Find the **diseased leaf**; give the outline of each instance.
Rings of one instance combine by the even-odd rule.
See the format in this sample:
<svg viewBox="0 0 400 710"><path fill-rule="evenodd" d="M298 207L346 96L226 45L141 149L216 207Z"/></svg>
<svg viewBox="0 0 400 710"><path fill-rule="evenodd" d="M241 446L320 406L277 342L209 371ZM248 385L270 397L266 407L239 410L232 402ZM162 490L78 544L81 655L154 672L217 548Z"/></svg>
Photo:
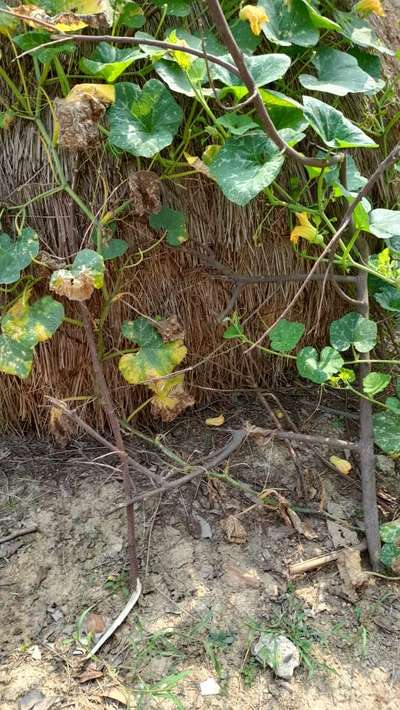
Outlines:
<svg viewBox="0 0 400 710"><path fill-rule="evenodd" d="M305 327L302 323L294 322L290 322L285 319L281 319L271 330L269 334L271 348L279 352L287 353L294 349L302 337L305 331Z"/></svg>
<svg viewBox="0 0 400 710"><path fill-rule="evenodd" d="M303 99L305 118L328 147L335 148L368 147L377 147L377 144L362 131L344 116L341 112L329 105L315 98L304 96Z"/></svg>
<svg viewBox="0 0 400 710"><path fill-rule="evenodd" d="M171 246L178 247L189 238L186 230L185 215L181 212L168 207L164 207L157 213L149 215L149 223L152 229L157 230L166 230L166 241Z"/></svg>
<svg viewBox="0 0 400 710"><path fill-rule="evenodd" d="M227 140L210 165L210 174L215 179L225 196L233 202L241 206L245 205L266 187L272 183L279 173L284 162L284 157L263 131L256 131L241 137L232 137Z"/></svg>
<svg viewBox="0 0 400 710"><path fill-rule="evenodd" d="M152 157L172 142L182 121L183 114L181 109L167 88L159 80L151 79L142 87L126 82L116 85L116 103L108 110L108 118L110 125L109 143L136 156Z"/></svg>
<svg viewBox="0 0 400 710"><path fill-rule="evenodd" d="M120 358L119 368L124 378L131 384L141 384L145 382L171 373L175 367L185 358L187 350L182 340L164 342L161 336L147 319L140 318L132 322L125 322L122 326L122 333L129 339L138 344L140 348L137 353L127 353Z"/></svg>
<svg viewBox="0 0 400 710"><path fill-rule="evenodd" d="M104 281L104 260L102 255L90 249L82 249L76 256L73 263L69 268L63 269L53 272L50 281L50 289L59 295L67 297L69 300L80 301L87 300L92 294L94 289L98 289L102 288Z"/></svg>
<svg viewBox="0 0 400 710"><path fill-rule="evenodd" d="M317 384L322 384L330 379L331 376L340 371L344 364L344 362L338 351L328 346L324 348L319 356L316 349L308 345L298 353L296 360L298 370L301 376L306 378Z"/></svg>
<svg viewBox="0 0 400 710"><path fill-rule="evenodd" d="M370 396L374 396L385 389L388 385L390 383L391 377L389 374L378 372L370 372L363 380L363 389L364 393Z"/></svg>
<svg viewBox="0 0 400 710"><path fill-rule="evenodd" d="M344 351L353 345L358 352L364 353L370 351L375 347L377 338L377 327L376 323L357 313L348 313L338 320L332 322L330 326L330 338L332 346L340 351Z"/></svg>
<svg viewBox="0 0 400 710"><path fill-rule="evenodd" d="M165 380L160 380L148 385L154 393L151 404L151 410L153 415L158 417L167 422L172 421L187 408L194 405L195 399L188 393L184 385L184 374L181 373Z"/></svg>
<svg viewBox="0 0 400 710"><path fill-rule="evenodd" d="M308 74L300 74L299 79L302 86L309 90L330 93L339 96L344 96L350 93L376 93L384 86L384 82L380 80L377 81L371 76L360 68L356 58L346 52L340 51L331 47L327 47L321 46L312 59L312 63L317 71L318 77Z"/></svg>
<svg viewBox="0 0 400 710"><path fill-rule="evenodd" d="M91 76L101 77L111 84L136 60L144 57L140 49L136 47L127 49L119 49L106 42L101 42L96 47L90 58L83 57L80 61L79 66L82 72Z"/></svg>
<svg viewBox="0 0 400 710"><path fill-rule="evenodd" d="M59 126L58 139L58 144L62 147L75 152L90 149L96 146L100 139L98 124L108 105L115 100L115 88L106 84L85 84L76 84L64 99L56 99L54 105L56 118Z"/></svg>
<svg viewBox="0 0 400 710"><path fill-rule="evenodd" d="M0 284L8 285L19 280L22 270L31 264L32 260L39 254L39 241L37 233L29 227L25 227L16 239L12 240L9 235L3 232L0 233Z"/></svg>
<svg viewBox="0 0 400 710"><path fill-rule="evenodd" d="M23 296L10 308L2 318L1 323L3 333L12 340L19 343L25 348L32 348L40 342L43 342L51 338L60 326L64 318L64 308L62 304L55 300L50 296L45 296L30 305Z"/></svg>
<svg viewBox="0 0 400 710"><path fill-rule="evenodd" d="M33 352L31 348L27 347L3 334L0 337L0 372L10 375L14 375L24 379L29 375L32 367L33 357Z"/></svg>

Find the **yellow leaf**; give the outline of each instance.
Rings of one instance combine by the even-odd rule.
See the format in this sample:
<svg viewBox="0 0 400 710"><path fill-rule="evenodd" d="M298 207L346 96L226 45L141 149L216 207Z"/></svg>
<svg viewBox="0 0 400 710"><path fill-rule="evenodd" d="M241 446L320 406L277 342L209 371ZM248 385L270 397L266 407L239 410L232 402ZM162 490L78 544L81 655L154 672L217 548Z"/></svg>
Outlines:
<svg viewBox="0 0 400 710"><path fill-rule="evenodd" d="M191 155L185 152L184 156L189 165L195 170L209 177L209 169L205 164L199 157Z"/></svg>
<svg viewBox="0 0 400 710"><path fill-rule="evenodd" d="M75 102L83 96L88 96L96 98L104 104L107 105L115 102L115 85L84 83L82 84L76 84L71 90L65 99L65 101L71 102Z"/></svg>
<svg viewBox="0 0 400 710"><path fill-rule="evenodd" d="M250 5L246 5L240 10L239 17L242 20L249 22L252 33L256 35L260 35L262 30L263 25L269 20L269 18L265 11L263 7Z"/></svg>
<svg viewBox="0 0 400 710"><path fill-rule="evenodd" d="M153 379L156 379L171 373L174 369L185 357L187 353L187 349L182 340L163 342L162 339L160 343L156 342L152 345L140 348L138 352L125 354L120 358L119 365L119 370L129 384L141 384Z"/></svg>
<svg viewBox="0 0 400 710"><path fill-rule="evenodd" d="M187 71L190 67L195 57L183 51L169 51L179 66L183 71ZM187 47L189 46L187 42L177 37L176 30L175 30L169 34L166 41L173 44L177 44L183 47Z"/></svg>
<svg viewBox="0 0 400 710"><path fill-rule="evenodd" d="M155 393L151 405L151 410L154 415L159 417L164 421L172 421L183 411L188 407L194 405L194 399L186 390L184 384L184 373L169 378L165 380L159 380L153 383L149 384L149 388Z"/></svg>
<svg viewBox="0 0 400 710"><path fill-rule="evenodd" d="M208 418L205 422L207 426L218 427L224 424L225 420L224 415L222 414L217 417L212 418Z"/></svg>
<svg viewBox="0 0 400 710"><path fill-rule="evenodd" d="M334 455L332 455L329 460L332 465L343 475L348 475L352 469L352 465L346 460L341 458Z"/></svg>

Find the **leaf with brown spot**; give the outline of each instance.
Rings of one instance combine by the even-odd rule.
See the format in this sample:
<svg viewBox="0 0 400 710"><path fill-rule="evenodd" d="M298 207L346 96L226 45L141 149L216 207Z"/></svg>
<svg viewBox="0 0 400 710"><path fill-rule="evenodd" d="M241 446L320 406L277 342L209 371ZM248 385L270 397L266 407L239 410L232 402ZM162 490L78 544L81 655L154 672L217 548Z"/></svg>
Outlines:
<svg viewBox="0 0 400 710"><path fill-rule="evenodd" d="M149 388L155 393L151 403L151 411L154 416L159 416L162 420L167 422L172 421L182 412L187 408L192 406L195 402L194 398L186 391L184 384L184 374L180 374L165 380L160 380L153 383L149 384Z"/></svg>
<svg viewBox="0 0 400 710"><path fill-rule="evenodd" d="M226 540L231 543L238 544L244 544L247 540L247 531L238 519L234 515L230 515L222 521L221 525L225 535Z"/></svg>
<svg viewBox="0 0 400 710"><path fill-rule="evenodd" d="M183 328L180 324L178 320L176 315L174 315L160 321L154 322L154 326L161 335L164 342L172 341L177 339L184 340L185 338L185 332Z"/></svg>
<svg viewBox="0 0 400 710"><path fill-rule="evenodd" d="M147 218L148 215L159 212L161 208L161 184L159 176L155 173L150 171L137 171L130 169L128 173L128 181L132 203L133 212L139 218L143 217Z"/></svg>
<svg viewBox="0 0 400 710"><path fill-rule="evenodd" d="M99 84L76 84L65 99L55 99L54 106L57 123L58 141L59 146L73 151L88 150L96 146L100 139L98 124L106 109L115 99L115 87Z"/></svg>

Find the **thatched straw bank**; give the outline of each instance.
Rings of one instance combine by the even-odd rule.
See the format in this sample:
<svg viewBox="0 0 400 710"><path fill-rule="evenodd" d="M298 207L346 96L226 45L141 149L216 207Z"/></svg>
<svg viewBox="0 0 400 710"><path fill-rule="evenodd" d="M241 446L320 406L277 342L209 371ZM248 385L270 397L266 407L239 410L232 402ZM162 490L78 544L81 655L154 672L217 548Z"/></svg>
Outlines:
<svg viewBox="0 0 400 710"><path fill-rule="evenodd" d="M197 400L205 399L216 390L252 386L252 378L273 382L289 364L260 354L243 357L243 349L222 339L223 327L218 320L231 296L231 285L218 279L195 256L161 245L145 254L139 264L120 272L118 264L112 266L107 280L110 290L120 278L117 290L121 295L112 306L104 328L106 352L124 346L120 333L120 323L138 313L167 317L175 313L185 329L188 352L187 365L194 366L187 376ZM294 271L307 271L309 264L300 262L290 244L286 210L269 206L261 197L242 209L230 204L207 178L200 176L173 181L162 180L162 203L184 210L187 220L191 248L200 251L205 247L212 250L213 256L234 271L243 273L288 274ZM31 376L24 383L13 377L1 376L0 424L5 428L35 427L43 431L47 421L46 394L61 398L90 396L95 390L87 349L81 329L67 323L52 340L39 348ZM9 205L21 204L54 185L44 148L30 124L17 122L1 137L0 164L0 201ZM86 219L81 217L67 196L60 193L31 204L26 208L26 222L40 233L44 252L68 258L84 245L90 245ZM128 162L112 160L101 146L94 154L77 156L62 155L66 172L77 191L96 213L109 195L114 205L127 195ZM296 283L249 286L242 290L236 306L242 317L248 319L247 332L256 337L273 321L296 291ZM309 344L325 342L328 323L347 308L327 283L322 307L320 307L321 284L313 283L306 290L293 310L292 318L305 322ZM109 358L106 365L109 382L121 413L129 414L147 394L145 388L128 386L117 370L117 358ZM119 236L128 240L132 254L147 248L155 239L133 204L118 224ZM99 427L104 426L100 410L89 405L88 413ZM94 320L100 317L100 299L96 295L89 303ZM37 295L46 289L46 278L34 288ZM67 315L73 318L76 314L71 304L66 304ZM379 159L374 155L365 169L369 171ZM287 165L286 178L298 169ZM6 217L2 227L11 226ZM43 278L50 273L43 269Z"/></svg>

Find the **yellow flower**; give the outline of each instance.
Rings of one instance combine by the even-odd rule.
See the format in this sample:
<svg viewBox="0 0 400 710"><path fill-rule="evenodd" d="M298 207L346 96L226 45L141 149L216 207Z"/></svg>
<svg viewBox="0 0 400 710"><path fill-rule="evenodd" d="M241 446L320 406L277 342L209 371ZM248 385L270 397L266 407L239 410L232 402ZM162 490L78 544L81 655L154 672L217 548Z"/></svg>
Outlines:
<svg viewBox="0 0 400 710"><path fill-rule="evenodd" d="M173 57L179 66L183 71L188 71L194 59L194 57L186 52L177 50L178 51L170 51ZM167 38L168 43L177 44L183 47L188 47L187 42L177 37L176 30L172 31Z"/></svg>
<svg viewBox="0 0 400 710"><path fill-rule="evenodd" d="M380 0L360 0L355 4L354 9L361 14L367 15L371 13L374 13L379 16L383 17L385 14Z"/></svg>
<svg viewBox="0 0 400 710"><path fill-rule="evenodd" d="M290 240L293 244L297 244L300 237L304 238L311 243L315 243L322 244L322 237L318 233L317 228L312 225L308 217L307 213L295 213L297 219L299 223L291 232L290 236Z"/></svg>
<svg viewBox="0 0 400 710"><path fill-rule="evenodd" d="M249 22L251 30L254 35L260 35L263 24L269 20L269 18L263 7L249 5L245 5L240 11L239 16L240 19Z"/></svg>

